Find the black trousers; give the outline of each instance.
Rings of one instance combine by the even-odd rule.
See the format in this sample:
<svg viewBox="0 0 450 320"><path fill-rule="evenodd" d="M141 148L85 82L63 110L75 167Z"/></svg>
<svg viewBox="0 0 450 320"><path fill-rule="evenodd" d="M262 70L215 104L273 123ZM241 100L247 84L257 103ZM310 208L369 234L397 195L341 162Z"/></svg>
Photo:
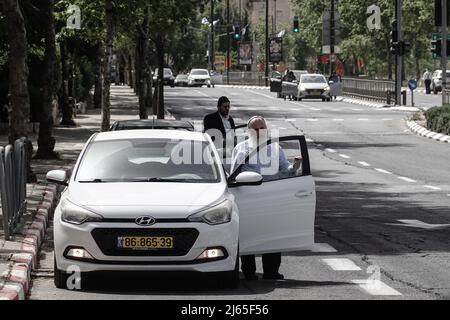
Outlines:
<svg viewBox="0 0 450 320"><path fill-rule="evenodd" d="M262 257L263 270L264 274L271 275L279 273L279 268L281 264L281 253L274 253L270 254L263 254ZM241 268L244 275L251 275L255 274L256 270L256 266L255 255L248 255L246 256L241 256Z"/></svg>
<svg viewBox="0 0 450 320"><path fill-rule="evenodd" d="M428 94L432 93L431 92L431 82L433 81L429 80L425 80L426 92Z"/></svg>

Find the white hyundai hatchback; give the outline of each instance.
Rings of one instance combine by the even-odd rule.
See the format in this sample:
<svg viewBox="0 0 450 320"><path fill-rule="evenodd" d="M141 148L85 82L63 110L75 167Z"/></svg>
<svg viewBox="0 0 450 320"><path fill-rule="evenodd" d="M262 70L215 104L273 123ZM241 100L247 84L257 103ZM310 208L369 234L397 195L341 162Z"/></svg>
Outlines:
<svg viewBox="0 0 450 320"><path fill-rule="evenodd" d="M314 243L315 189L309 166L309 160L305 137L290 137L280 139L280 143L289 159L302 155L303 161L302 166L295 175L263 182L263 177L256 173L244 172L230 179L224 170L220 157L209 135L203 133L168 130L133 130L101 133L92 136L83 149L70 177L66 177L66 171L51 171L46 175L49 182L67 185L54 214L55 284L58 288L67 288L68 272L75 269L85 273L100 271L193 271L216 275L219 284L228 287L235 287L239 280L239 255L303 250Z"/></svg>

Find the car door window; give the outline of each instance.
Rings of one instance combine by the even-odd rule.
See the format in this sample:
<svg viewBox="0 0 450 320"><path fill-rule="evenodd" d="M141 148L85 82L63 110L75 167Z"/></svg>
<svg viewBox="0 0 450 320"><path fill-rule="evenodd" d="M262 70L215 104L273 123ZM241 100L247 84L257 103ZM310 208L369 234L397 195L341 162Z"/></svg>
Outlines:
<svg viewBox="0 0 450 320"><path fill-rule="evenodd" d="M306 140L304 136L291 136L267 141L267 143L261 144L258 152L254 150L248 154L246 158L241 163L233 165L234 171L230 175L233 179L240 173L244 171L253 171L259 173L263 176L263 183L268 182L294 178L304 176L310 175L311 173L309 162L309 156L307 151ZM298 160L299 166L295 165Z"/></svg>
<svg viewBox="0 0 450 320"><path fill-rule="evenodd" d="M291 252L307 250L311 248L314 243L314 228L316 201L315 184L311 173L307 145L305 136L282 137L277 141L284 150L287 159L292 159L300 153L303 159L301 170L290 177L283 178L267 181L258 186L244 186L236 187L229 189L235 197L239 210L240 228L239 239L240 255L269 253L276 252ZM229 182L233 180L233 175L229 177Z"/></svg>

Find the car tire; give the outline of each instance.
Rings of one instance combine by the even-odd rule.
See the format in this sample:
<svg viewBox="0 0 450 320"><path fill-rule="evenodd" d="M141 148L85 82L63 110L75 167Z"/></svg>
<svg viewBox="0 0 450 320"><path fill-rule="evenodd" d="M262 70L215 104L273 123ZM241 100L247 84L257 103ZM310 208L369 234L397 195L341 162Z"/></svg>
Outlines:
<svg viewBox="0 0 450 320"><path fill-rule="evenodd" d="M211 86L209 85L206 87L211 88Z"/></svg>
<svg viewBox="0 0 450 320"><path fill-rule="evenodd" d="M68 274L62 271L57 268L56 260L54 257L54 283L56 288L61 289L67 289L67 286Z"/></svg>
<svg viewBox="0 0 450 320"><path fill-rule="evenodd" d="M217 283L219 288L224 289L234 289L238 287L239 283L239 250L236 256L236 260L235 269L231 271L222 272L218 274L217 278Z"/></svg>
<svg viewBox="0 0 450 320"><path fill-rule="evenodd" d="M302 98L298 98L298 101L302 101Z"/></svg>

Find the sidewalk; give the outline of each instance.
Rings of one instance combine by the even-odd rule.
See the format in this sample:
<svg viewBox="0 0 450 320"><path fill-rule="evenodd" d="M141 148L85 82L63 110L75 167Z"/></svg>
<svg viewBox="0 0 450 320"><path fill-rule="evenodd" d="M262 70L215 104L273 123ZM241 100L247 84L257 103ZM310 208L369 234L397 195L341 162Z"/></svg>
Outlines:
<svg viewBox="0 0 450 320"><path fill-rule="evenodd" d="M97 109L87 110L86 114L78 115L75 119L77 127L56 126L53 133L56 140L56 151L60 156L60 160L32 160L32 167L38 178L37 183L27 185L27 211L12 241L4 241L2 226L0 222L0 300L21 300L26 298L30 288L30 275L32 270L39 268L38 263L39 249L44 239L46 229L52 218L53 211L57 204L62 189L46 183L45 176L48 171L57 169L70 170L73 166L85 143L93 133L100 132L101 124L101 111ZM111 91L111 124L115 121L129 119L139 119L138 98L130 87L112 86ZM35 153L37 149L37 134L32 134L29 138L33 143ZM2 134L0 138L0 144L5 147L8 142L7 134ZM171 118L171 114L167 112L167 118ZM0 209L0 219L2 214Z"/></svg>

